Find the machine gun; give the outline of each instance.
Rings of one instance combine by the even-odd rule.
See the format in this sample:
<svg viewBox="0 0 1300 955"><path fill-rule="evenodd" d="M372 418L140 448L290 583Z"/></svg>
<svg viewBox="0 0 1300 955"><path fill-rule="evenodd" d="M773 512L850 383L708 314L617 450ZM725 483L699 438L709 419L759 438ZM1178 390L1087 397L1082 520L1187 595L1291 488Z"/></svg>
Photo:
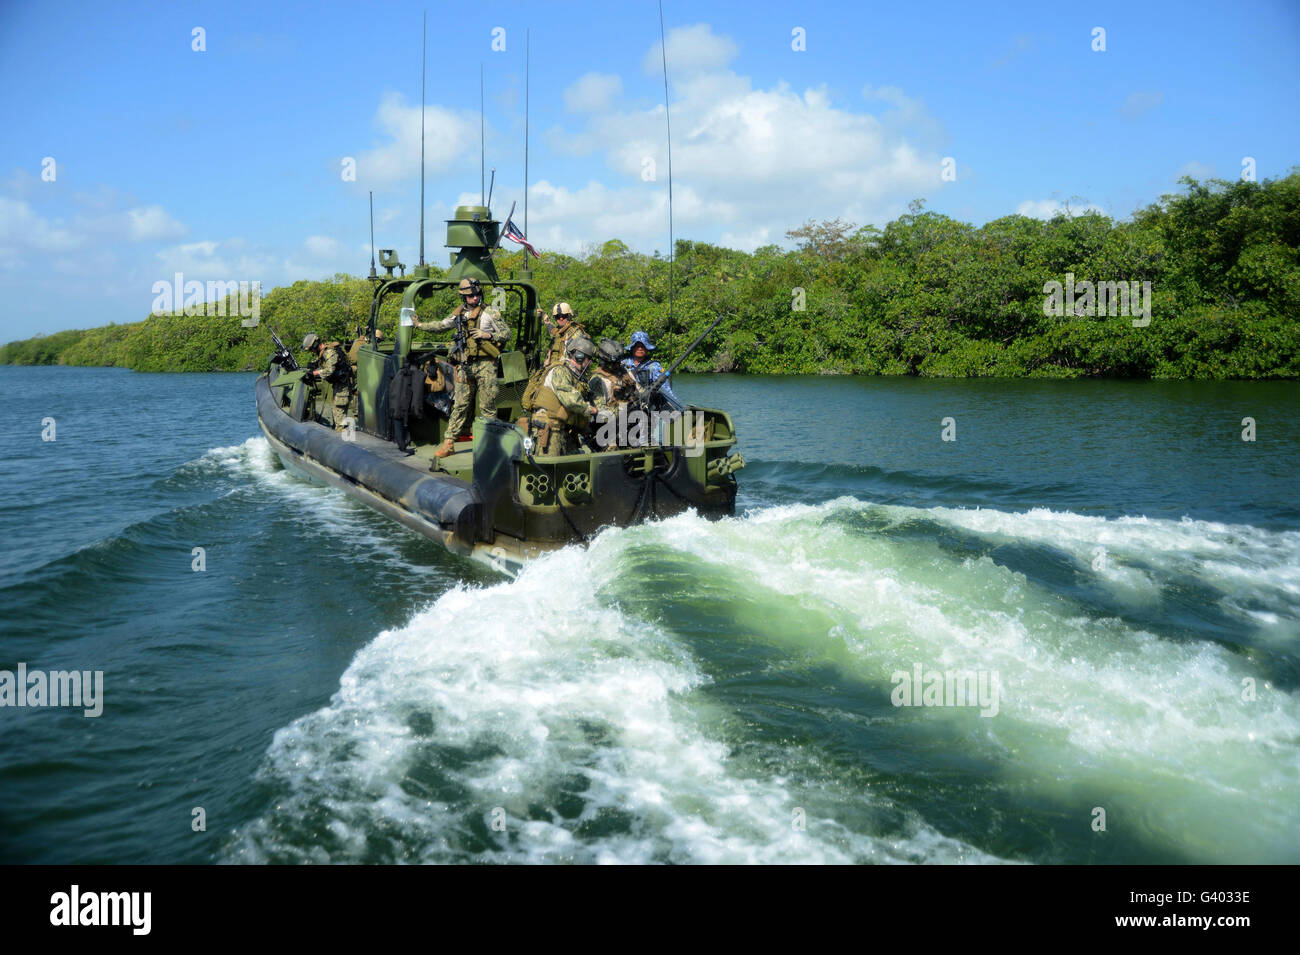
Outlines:
<svg viewBox="0 0 1300 955"><path fill-rule="evenodd" d="M279 364L285 372L299 371L301 367L293 356L292 352L285 345L273 328L267 325L276 346L276 351L272 359L272 363Z"/></svg>

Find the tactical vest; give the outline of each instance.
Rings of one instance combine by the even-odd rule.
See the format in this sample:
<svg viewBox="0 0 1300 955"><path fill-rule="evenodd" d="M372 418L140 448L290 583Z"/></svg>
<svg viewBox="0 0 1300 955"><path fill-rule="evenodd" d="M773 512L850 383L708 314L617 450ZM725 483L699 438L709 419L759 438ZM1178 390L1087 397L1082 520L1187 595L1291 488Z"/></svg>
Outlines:
<svg viewBox="0 0 1300 955"><path fill-rule="evenodd" d="M612 402L625 401L630 399L633 390L622 374L606 370L603 366L596 370L593 380L600 385L607 401Z"/></svg>
<svg viewBox="0 0 1300 955"><path fill-rule="evenodd" d="M353 378L353 368L349 362L347 353L343 349L341 343L337 341L325 342L324 352L332 351L335 356L335 368L326 379L336 391L350 389Z"/></svg>
<svg viewBox="0 0 1300 955"><path fill-rule="evenodd" d="M535 409L545 411L552 421L567 421L569 417L569 412L560 402L557 396L550 386L550 374L548 373L543 382L537 389L533 397L533 404Z"/></svg>
<svg viewBox="0 0 1300 955"><path fill-rule="evenodd" d="M557 333L552 339L546 360L543 367L547 368L552 367L564 359L568 342L574 337L579 335L586 336L585 329L575 322L571 322L564 333Z"/></svg>
<svg viewBox="0 0 1300 955"><path fill-rule="evenodd" d="M455 315L463 314L466 318L466 345L464 357L465 362L481 360L495 360L500 354L500 347L490 340L480 340L473 337L474 332L479 331L479 319L483 311L484 306L480 305L472 312L464 310L463 306L456 310Z"/></svg>

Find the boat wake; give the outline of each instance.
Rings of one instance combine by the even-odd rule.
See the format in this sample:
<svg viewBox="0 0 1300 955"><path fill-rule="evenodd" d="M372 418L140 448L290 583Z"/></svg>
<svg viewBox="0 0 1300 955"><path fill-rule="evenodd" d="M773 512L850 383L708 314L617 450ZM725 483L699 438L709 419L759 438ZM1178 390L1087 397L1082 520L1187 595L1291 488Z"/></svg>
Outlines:
<svg viewBox="0 0 1300 955"><path fill-rule="evenodd" d="M1025 513L884 506L843 498L822 505L769 507L713 523L692 515L602 534L586 549L570 548L530 564L515 581L448 590L402 626L381 633L352 660L331 703L277 731L259 772L263 812L232 835L221 856L232 862L861 862L1300 861L1300 729L1295 624L1300 597L1297 534L1201 522L1097 518L1038 510ZM994 717L964 706L896 706L899 677L922 670L996 673L1001 694Z"/></svg>

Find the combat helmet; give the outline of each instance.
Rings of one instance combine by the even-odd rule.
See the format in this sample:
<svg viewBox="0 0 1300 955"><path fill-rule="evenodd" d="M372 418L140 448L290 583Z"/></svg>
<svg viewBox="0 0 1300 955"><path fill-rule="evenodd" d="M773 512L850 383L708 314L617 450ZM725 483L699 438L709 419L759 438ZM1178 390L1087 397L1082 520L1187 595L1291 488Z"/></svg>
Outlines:
<svg viewBox="0 0 1300 955"><path fill-rule="evenodd" d="M596 356L602 365L616 366L620 364L624 351L621 345L617 340L607 337L602 339L596 350Z"/></svg>
<svg viewBox="0 0 1300 955"><path fill-rule="evenodd" d="M482 291L481 284L478 279L470 277L462 279L458 286L458 293L463 296L474 295L481 295Z"/></svg>
<svg viewBox="0 0 1300 955"><path fill-rule="evenodd" d="M309 333L304 337L302 345L303 350L311 350L320 341L319 336L315 333Z"/></svg>
<svg viewBox="0 0 1300 955"><path fill-rule="evenodd" d="M595 346L588 337L580 335L570 340L566 347L566 356L570 359L581 362L591 359L596 351Z"/></svg>
<svg viewBox="0 0 1300 955"><path fill-rule="evenodd" d="M559 302L553 307L552 316L557 319L564 318L571 322L575 319L575 314L571 306L566 302Z"/></svg>

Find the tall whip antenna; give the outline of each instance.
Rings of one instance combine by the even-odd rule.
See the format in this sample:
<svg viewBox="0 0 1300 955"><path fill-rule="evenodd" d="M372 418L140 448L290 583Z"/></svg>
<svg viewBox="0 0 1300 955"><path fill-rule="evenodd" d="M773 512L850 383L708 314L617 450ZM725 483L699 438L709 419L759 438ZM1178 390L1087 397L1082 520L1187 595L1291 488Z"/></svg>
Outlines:
<svg viewBox="0 0 1300 955"><path fill-rule="evenodd" d="M425 263L424 252L425 182L425 68L427 48L427 11L425 11L422 32L421 110L421 199L420 222L419 265L423 267Z"/></svg>
<svg viewBox="0 0 1300 955"><path fill-rule="evenodd" d="M525 180L524 201L524 234L528 234L528 166L529 144L529 77L530 55L530 29L526 29L526 43L525 110L525 165L524 176Z"/></svg>
<svg viewBox="0 0 1300 955"><path fill-rule="evenodd" d="M486 205L485 172L485 137L484 130L485 126L484 113L484 74L482 61L480 67L480 122L481 144L481 204Z"/></svg>
<svg viewBox="0 0 1300 955"><path fill-rule="evenodd" d="M664 27L662 0L658 1L661 32L661 51L663 66L665 97L665 114L667 125L668 163L668 198L669 220L669 264L670 268L669 289L669 333L673 333L674 299L674 252L673 219L671 133L671 125L669 111L668 77L666 63L666 43Z"/></svg>
<svg viewBox="0 0 1300 955"><path fill-rule="evenodd" d="M376 278L377 274L375 266L375 249L373 225L373 190L369 192L370 209L370 225L371 247L370 278Z"/></svg>

